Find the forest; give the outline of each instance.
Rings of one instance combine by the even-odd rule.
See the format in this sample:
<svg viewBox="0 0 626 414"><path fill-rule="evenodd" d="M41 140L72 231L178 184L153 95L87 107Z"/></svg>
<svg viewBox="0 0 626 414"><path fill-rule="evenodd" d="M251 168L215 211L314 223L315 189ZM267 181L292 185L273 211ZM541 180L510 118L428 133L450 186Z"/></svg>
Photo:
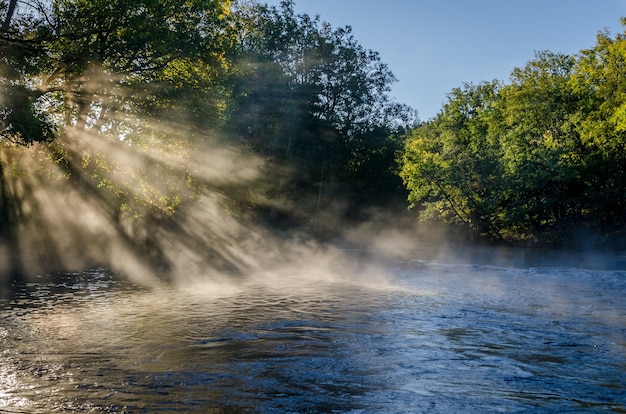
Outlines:
<svg viewBox="0 0 626 414"><path fill-rule="evenodd" d="M596 47L571 56L544 51L540 52L522 68L512 69L509 82L496 81L465 85L451 91L443 108L435 118L412 131L401 156L401 176L410 192L409 199L412 205L418 206L420 218L427 220L438 220L469 229L472 233L494 240L552 245L615 244L623 243L626 220L626 39L623 34L612 37L607 33L598 33Z"/></svg>
<svg viewBox="0 0 626 414"><path fill-rule="evenodd" d="M464 237L505 243L561 245L583 240L614 244L625 238L626 219L626 37L599 31L595 47L572 56L540 51L523 68L512 68L510 80L466 84L451 91L437 116L421 122L415 110L393 99L389 89L396 79L378 53L362 46L347 27L335 28L317 17L295 14L293 0L274 8L255 1L201 0L31 0L0 0L0 235L8 269L24 268L26 255L72 267L64 252L79 249L83 262L113 255L129 262L129 255L150 257L153 270L171 270L175 250L181 246L194 257L205 256L226 266L241 261L228 246L241 243L251 226L275 233L327 239L339 236L341 229L373 218L382 211L416 221L442 223Z"/></svg>

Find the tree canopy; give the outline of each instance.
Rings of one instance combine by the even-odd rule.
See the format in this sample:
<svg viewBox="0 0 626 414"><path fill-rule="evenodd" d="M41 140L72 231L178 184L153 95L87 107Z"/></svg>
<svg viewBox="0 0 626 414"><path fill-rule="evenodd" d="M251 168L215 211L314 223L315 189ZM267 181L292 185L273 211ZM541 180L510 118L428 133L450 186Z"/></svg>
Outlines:
<svg viewBox="0 0 626 414"><path fill-rule="evenodd" d="M572 56L546 51L537 53L524 67L513 69L509 81L469 83L452 90L437 117L419 124L414 110L395 101L389 91L396 79L377 53L360 45L349 27L336 28L316 17L295 13L293 0L272 7L255 1L201 0L136 1L122 0L0 0L0 231L16 246L22 224L45 210L37 186L75 192L112 225L126 244L153 257L164 256L165 241L148 243L147 228L167 234L178 230L199 245L203 238L181 230L181 222L209 198L218 199L229 216L252 218L274 228L299 228L318 235L338 229L338 222L363 219L372 210L410 202L423 220L435 220L469 230L473 234L494 240L558 243L594 234L606 237L622 236L626 227L626 95L624 79L626 36L599 32L595 47Z"/></svg>
<svg viewBox="0 0 626 414"><path fill-rule="evenodd" d="M572 56L543 51L523 67L513 69L509 82L486 82L453 90L441 111L435 118L416 129L406 144L402 159L401 175L409 191L412 205L419 208L422 219L435 219L458 224L492 239L560 243L596 236L607 239L624 233L626 224L624 127L624 62L626 58L626 39L621 33L614 37L604 32L598 34L596 46Z"/></svg>
<svg viewBox="0 0 626 414"><path fill-rule="evenodd" d="M319 203L319 198L352 200L351 205L372 204L394 197L398 199L404 196L401 184L394 169L396 151L401 148L400 141L394 138L405 127L412 125L416 120L415 111L394 101L388 92L395 78L376 52L363 48L353 36L350 27L334 28L318 18L295 14L292 2L283 2L279 8L251 3L241 9L238 15L240 28L239 53L235 60L235 85L228 127L261 153L272 157L273 162L297 171L287 179L282 175L274 185L273 200L296 205L310 218L317 213L311 209Z"/></svg>
<svg viewBox="0 0 626 414"><path fill-rule="evenodd" d="M391 98L390 86L396 79L377 53L361 46L348 27L334 28L317 17L296 14L291 0L273 8L254 1L202 0L135 1L33 0L0 0L0 185L0 232L8 236L11 246L19 245L24 223L42 222L43 211L52 211L37 188L77 194L110 225L128 247L155 258L165 255L164 241L155 243L146 232L187 233L187 244L200 245L203 238L181 230L181 222L190 219L189 211L217 198L230 216L267 220L273 225L301 228L317 234L343 220L359 217L371 206L403 201L406 195L395 169L395 156L402 146L402 134L416 122L415 112ZM53 245L52 234L44 244Z"/></svg>

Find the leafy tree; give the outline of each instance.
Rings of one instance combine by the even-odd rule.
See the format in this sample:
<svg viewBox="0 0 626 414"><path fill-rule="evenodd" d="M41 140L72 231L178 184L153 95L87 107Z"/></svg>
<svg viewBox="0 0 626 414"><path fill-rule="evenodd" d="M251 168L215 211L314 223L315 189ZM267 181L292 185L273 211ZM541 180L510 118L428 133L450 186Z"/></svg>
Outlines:
<svg viewBox="0 0 626 414"><path fill-rule="evenodd" d="M426 219L436 218L451 223L461 223L480 234L486 233L499 238L498 216L501 193L500 182L502 171L499 143L489 132L489 121L493 117L494 107L497 99L498 82L456 88L448 95L448 102L434 120L416 129L406 145L403 157L401 175L410 193L409 199L413 206L423 204L425 208L421 212L421 216Z"/></svg>
<svg viewBox="0 0 626 414"><path fill-rule="evenodd" d="M233 39L228 21L229 4L227 0L197 1L177 0L165 2L116 0L107 1L57 0L52 2L20 2L0 3L6 13L1 32L3 57L0 68L0 77L5 88L16 88L11 94L15 99L4 99L3 122L4 135L11 133L14 140L19 139L29 142L51 139L54 129L72 128L97 131L101 128L110 129L119 126L120 112L132 113L133 109L160 116L171 113L165 110L175 101L177 105L183 104L189 119L210 124L218 120L224 98L215 93L218 75L225 65L225 50L229 48Z"/></svg>
<svg viewBox="0 0 626 414"><path fill-rule="evenodd" d="M504 212L506 223L516 223L516 232L531 236L541 233L558 224L564 230L569 219L579 218L585 201L581 192L584 184L582 180L584 150L579 136L573 127L572 115L579 104L579 99L568 85L575 63L574 57L548 52L540 52L523 68L515 68L511 74L511 82L500 91L501 123L493 128L501 143L505 175L508 182L507 208Z"/></svg>
<svg viewBox="0 0 626 414"><path fill-rule="evenodd" d="M53 141L32 154L42 158L41 165L51 165L44 160L51 157L71 188L80 189L105 219L117 227L121 237L142 250L147 243L136 225L157 226L160 220L173 216L185 201L196 198L198 189L186 162L205 134L197 133L204 127L217 127L222 118L225 96L219 83L221 74L227 69L226 52L232 41L228 1L175 0L166 2L117 0L111 1L56 0L50 2L0 3L0 9L5 12L1 36L0 85L3 89L0 110L0 126L5 143L27 144L40 141ZM34 171L16 175L14 151L5 149L3 156L1 206L2 231L15 247L22 202L36 205L28 191L15 192L17 187L35 190L28 182L39 180ZM174 128L174 121L185 120L186 128Z"/></svg>
<svg viewBox="0 0 626 414"><path fill-rule="evenodd" d="M395 194L403 194L400 183L392 169L395 152L399 147L398 139L391 137L414 119L413 111L392 101L388 92L394 77L377 53L364 49L354 38L349 27L336 29L316 18L295 14L292 1L285 1L277 8L248 2L240 13L242 26L240 42L241 47L233 106L231 127L259 151L272 157L274 163L281 171L286 167L291 171L290 175L270 174L279 177L274 200L287 193L292 206L307 206L309 219L314 213L313 207L319 206L319 197L326 196L351 199L354 204L386 199L393 187ZM364 183L364 177L370 178L369 185Z"/></svg>
<svg viewBox="0 0 626 414"><path fill-rule="evenodd" d="M38 72L38 68L43 62L41 58L43 47L43 42L47 35L46 24L40 13L46 6L42 3L35 1L27 5L16 0L0 1L0 145L30 145L34 143L51 141L54 137L55 129L54 119L45 112L42 106L42 96L35 86L34 77ZM13 190L8 184L6 178L11 173L11 169L7 167L3 156L0 160L0 242L7 247L10 269L2 269L14 278L19 277L21 270L17 239L19 230L18 223L18 207L14 197Z"/></svg>
<svg viewBox="0 0 626 414"><path fill-rule="evenodd" d="M224 49L228 47L229 38L226 18L227 4L223 1L192 1L180 0L165 2L119 0L115 1L74 1L55 2L59 29L49 47L60 55L51 69L47 83L49 87L63 92L67 110L72 112L78 122L96 124L114 103L113 110L118 110L131 102L149 113L162 115L167 103L180 96L184 84L187 92L202 89L212 84L210 79L223 64ZM93 116L93 107L101 109L99 117ZM197 92L190 101L197 99ZM98 23L86 25L87 21Z"/></svg>
<svg viewBox="0 0 626 414"><path fill-rule="evenodd" d="M27 145L35 142L49 141L53 139L55 130L54 121L42 108L41 93L37 90L33 77L38 74L39 67L45 65L41 57L43 53L43 42L47 36L46 22L41 16L40 11L45 10L45 5L38 2L32 3L32 9L15 0L0 2L0 15L2 19L0 30L0 139L17 144Z"/></svg>
<svg viewBox="0 0 626 414"><path fill-rule="evenodd" d="M560 239L572 220L580 218L586 204L583 159L585 150L573 124L572 115L578 107L579 99L568 85L576 61L572 57L540 51L525 67L513 69L510 84L488 83L453 90L443 110L425 131L428 135L422 136L418 128L416 138L406 146L402 175L411 193L412 203L426 202L427 207L421 215L431 218L436 210L445 221L465 223L472 231L497 239L528 239L552 231ZM414 166L426 160L424 168Z"/></svg>
<svg viewBox="0 0 626 414"><path fill-rule="evenodd" d="M623 78L626 59L626 38L621 34L612 39L605 33L599 33L596 47L574 56L539 51L525 67L513 69L509 84L487 83L453 90L442 110L435 119L417 128L405 146L400 173L410 194L411 205L421 205L421 218L462 224L476 233L497 239L526 240L555 243L579 240L589 235L614 236L623 233L626 224L625 207L626 181L624 175L626 165L623 115L625 107Z"/></svg>
<svg viewBox="0 0 626 414"><path fill-rule="evenodd" d="M415 119L410 109L393 101L388 93L395 78L376 52L364 49L354 38L349 27L336 29L316 18L295 14L291 0L276 8L252 2L231 6L227 0L174 0L165 2L117 0L62 0L25 2L0 1L2 41L0 123L4 140L20 144L53 141L42 147L71 185L90 195L130 239L134 235L125 229L127 217L157 221L172 216L210 184L194 181L193 153L208 142L209 131L219 131L232 142L267 158L266 179L255 194L275 213L282 206L273 200L286 200L285 207L310 224L322 207L333 204L322 200L343 199L352 207L379 203L404 194L394 170L395 152L401 147L403 128ZM234 194L241 190L228 188Z"/></svg>
<svg viewBox="0 0 626 414"><path fill-rule="evenodd" d="M621 231L626 224L626 86L623 81L626 74L626 36L620 33L613 38L606 32L600 32L597 37L597 42L594 48L581 51L570 85L581 99L581 103L573 115L576 129L586 150L585 161L588 175L587 180L589 188L588 195L594 201L587 204L586 212L605 233ZM626 26L626 19L622 17L622 24Z"/></svg>

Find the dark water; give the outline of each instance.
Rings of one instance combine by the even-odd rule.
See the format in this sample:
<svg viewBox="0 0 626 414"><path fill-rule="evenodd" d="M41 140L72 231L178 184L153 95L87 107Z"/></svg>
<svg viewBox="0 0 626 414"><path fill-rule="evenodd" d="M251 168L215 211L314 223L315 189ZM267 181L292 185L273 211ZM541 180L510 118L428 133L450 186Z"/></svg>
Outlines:
<svg viewBox="0 0 626 414"><path fill-rule="evenodd" d="M118 280L105 270L38 277L35 281L14 287L10 297L0 300L0 412L16 413L81 412L147 413L158 412L258 413L307 413L626 412L626 270L589 270L573 267L498 267L407 260L388 269L393 279L389 286L364 287L362 283L314 279L309 283L256 283L224 289L208 284L147 289Z"/></svg>

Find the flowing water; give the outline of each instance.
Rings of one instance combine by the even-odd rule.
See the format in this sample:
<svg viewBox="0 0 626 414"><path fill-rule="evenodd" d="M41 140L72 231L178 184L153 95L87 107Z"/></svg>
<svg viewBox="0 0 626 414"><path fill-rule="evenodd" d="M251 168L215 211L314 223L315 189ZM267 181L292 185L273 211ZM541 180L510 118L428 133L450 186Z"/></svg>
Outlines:
<svg viewBox="0 0 626 414"><path fill-rule="evenodd" d="M293 284L285 277L282 283L250 282L221 289L200 283L184 287L162 286L148 289L124 281L103 269L38 277L4 292L0 301L0 413L90 412L140 413L165 412L252 413L311 413L626 412L626 271L555 266L531 267L411 260L389 265L390 284L372 286L343 279L305 279Z"/></svg>

